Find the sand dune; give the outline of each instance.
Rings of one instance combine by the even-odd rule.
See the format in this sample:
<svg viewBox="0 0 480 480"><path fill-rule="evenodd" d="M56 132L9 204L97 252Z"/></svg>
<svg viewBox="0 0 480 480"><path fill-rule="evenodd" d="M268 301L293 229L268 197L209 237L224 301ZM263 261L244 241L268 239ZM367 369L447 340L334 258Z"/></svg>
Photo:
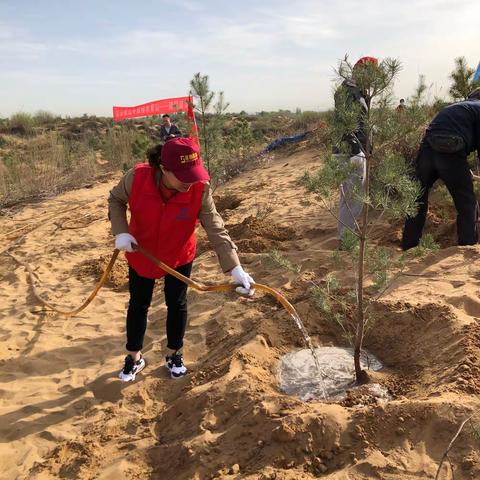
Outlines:
<svg viewBox="0 0 480 480"><path fill-rule="evenodd" d="M448 237L442 230L443 249L411 266L409 273L397 281L376 307L377 323L365 344L387 366L374 377L388 387L394 399L379 405L358 393L341 404L302 401L279 392L276 373L279 356L304 345L296 327L278 304L260 293L251 299L225 294L189 292L190 318L184 353L191 373L183 380L171 381L163 365L165 308L159 282L151 310L145 351L147 368L133 384L122 384L115 377L123 362L125 308L128 297L125 260L118 261L112 276L93 303L71 320L40 310L23 268L7 255L1 255L0 364L0 478L11 479L211 479L313 479L362 480L371 479L400 480L433 478L441 457L463 418L478 409L480 388L480 300L479 247L448 247ZM342 345L340 333L319 314L305 289L309 278L321 278L334 267L332 257L336 221L297 185L300 176L319 163L312 149L290 155L278 154L256 170L243 174L217 190L218 205L240 250L243 264L257 281L282 289L298 310L317 345ZM37 286L46 299L62 307L75 307L91 292L113 249L105 203L113 180L7 212L1 217L3 246L18 242L11 251L34 268ZM450 456L457 480L480 478L479 441L468 426L461 434ZM226 281L202 234L193 276L204 283ZM265 263L264 256L275 247L302 268L299 275ZM384 224L380 237L395 243L389 223ZM450 464L445 464L442 479L453 479Z"/></svg>

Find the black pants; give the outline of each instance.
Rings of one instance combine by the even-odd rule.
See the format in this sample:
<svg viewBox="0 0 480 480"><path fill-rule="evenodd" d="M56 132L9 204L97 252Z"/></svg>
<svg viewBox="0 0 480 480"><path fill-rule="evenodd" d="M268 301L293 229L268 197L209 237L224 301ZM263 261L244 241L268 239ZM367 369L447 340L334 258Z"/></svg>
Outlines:
<svg viewBox="0 0 480 480"><path fill-rule="evenodd" d="M428 199L429 191L437 179L442 179L454 201L457 212L457 232L459 245L471 245L477 243L476 218L476 201L470 169L466 156L462 153L454 153L450 154L436 152L427 143L422 143L416 161L416 177L420 181L423 192L418 200L419 208L417 216L407 218L404 227L402 241L402 248L406 250L419 244L425 222L428 209Z"/></svg>
<svg viewBox="0 0 480 480"><path fill-rule="evenodd" d="M155 280L139 276L133 268L129 267L129 284L130 298L126 321L127 335L126 350L131 351L140 351L143 347L143 342L147 324L147 314L151 303ZM183 341L187 320L187 285L171 275L166 275L164 288L165 300L167 307L167 319L166 324L168 348L178 350L183 346ZM185 276L190 277L193 262L180 266L175 270Z"/></svg>

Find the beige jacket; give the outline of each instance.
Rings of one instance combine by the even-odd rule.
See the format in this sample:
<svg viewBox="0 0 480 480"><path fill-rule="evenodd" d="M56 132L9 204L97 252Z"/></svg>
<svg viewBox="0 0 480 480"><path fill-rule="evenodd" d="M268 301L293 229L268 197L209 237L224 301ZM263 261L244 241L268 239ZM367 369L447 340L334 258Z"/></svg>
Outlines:
<svg viewBox="0 0 480 480"><path fill-rule="evenodd" d="M199 215L199 219L207 234L209 241L218 257L221 268L224 272L228 272L236 266L240 264L237 253L237 248L231 239L225 228L223 220L216 209L209 182L207 183L204 190L201 209ZM134 169L130 169L110 192L108 201L109 207L109 218L111 222L113 236L122 233L128 233L127 211L128 199L131 192L134 176ZM160 182L161 172L157 170L156 179L156 183Z"/></svg>

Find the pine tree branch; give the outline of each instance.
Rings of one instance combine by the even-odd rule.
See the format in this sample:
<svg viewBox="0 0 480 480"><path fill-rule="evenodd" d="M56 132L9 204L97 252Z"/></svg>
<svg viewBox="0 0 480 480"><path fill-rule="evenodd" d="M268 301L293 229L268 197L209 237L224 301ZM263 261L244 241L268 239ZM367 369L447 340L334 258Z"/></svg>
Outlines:
<svg viewBox="0 0 480 480"><path fill-rule="evenodd" d="M384 207L382 211L378 217L374 219L373 220L370 224L370 227L367 233L367 237L369 237L372 232L379 222L385 213L386 211L386 207ZM388 199L388 194L387 196L387 201Z"/></svg>
<svg viewBox="0 0 480 480"><path fill-rule="evenodd" d="M353 230L347 225L339 219L339 218L328 205L327 203L322 196L318 194L318 196L324 205L327 210L337 221L339 223L346 228L354 235L357 237L359 237L358 233Z"/></svg>
<svg viewBox="0 0 480 480"><path fill-rule="evenodd" d="M346 310L348 306L348 304L337 297L331 294L327 291L322 290L327 296L329 298L333 301L342 306L344 310ZM319 289L323 288L312 280L309 280L309 284L310 282L315 288Z"/></svg>
<svg viewBox="0 0 480 480"><path fill-rule="evenodd" d="M447 449L441 459L438 469L436 473L435 480L438 480L441 469L442 466L446 458L448 458L448 454L452 448L454 443L457 439L466 423L474 416L474 412L473 414L466 418L461 424L459 428L447 447Z"/></svg>
<svg viewBox="0 0 480 480"><path fill-rule="evenodd" d="M449 456L447 454L447 458L451 468L452 476L452 480L455 480L455 476L454 469L453 465Z"/></svg>
<svg viewBox="0 0 480 480"><path fill-rule="evenodd" d="M354 219L356 231L360 231L360 227L358 222L352 211L346 198L343 186L343 184L341 184L340 187L341 191L341 195L342 195L348 210L352 218Z"/></svg>
<svg viewBox="0 0 480 480"><path fill-rule="evenodd" d="M357 142L361 151L365 156L366 158L366 151L355 133L356 132L351 132L351 134Z"/></svg>
<svg viewBox="0 0 480 480"><path fill-rule="evenodd" d="M385 286L383 290L374 298L369 301L369 303L365 309L364 312L366 314L373 303L376 302L385 295L388 289L394 284L396 280L403 275L405 275L401 269L401 271L396 273L390 281L387 286Z"/></svg>

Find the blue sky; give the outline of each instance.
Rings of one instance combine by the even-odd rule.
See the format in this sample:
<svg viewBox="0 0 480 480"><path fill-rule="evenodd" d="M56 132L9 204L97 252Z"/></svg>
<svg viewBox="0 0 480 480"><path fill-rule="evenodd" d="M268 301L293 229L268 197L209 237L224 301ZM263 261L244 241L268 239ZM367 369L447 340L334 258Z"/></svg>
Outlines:
<svg viewBox="0 0 480 480"><path fill-rule="evenodd" d="M111 105L130 106L161 98L187 95L189 81L195 72L209 75L212 90L224 90L231 111L276 110L280 108L322 110L332 107L333 69L347 52L353 60L362 55L399 58L404 66L395 87L396 96L407 97L412 94L420 74L425 74L432 95L447 96L450 73L455 56L465 56L473 69L480 62L479 0L392 0L337 1L323 0L204 1L184 0L91 1L49 0L0 0L0 83L1 89L0 118L17 111L33 112L41 108L63 115L95 114L111 115Z"/></svg>

